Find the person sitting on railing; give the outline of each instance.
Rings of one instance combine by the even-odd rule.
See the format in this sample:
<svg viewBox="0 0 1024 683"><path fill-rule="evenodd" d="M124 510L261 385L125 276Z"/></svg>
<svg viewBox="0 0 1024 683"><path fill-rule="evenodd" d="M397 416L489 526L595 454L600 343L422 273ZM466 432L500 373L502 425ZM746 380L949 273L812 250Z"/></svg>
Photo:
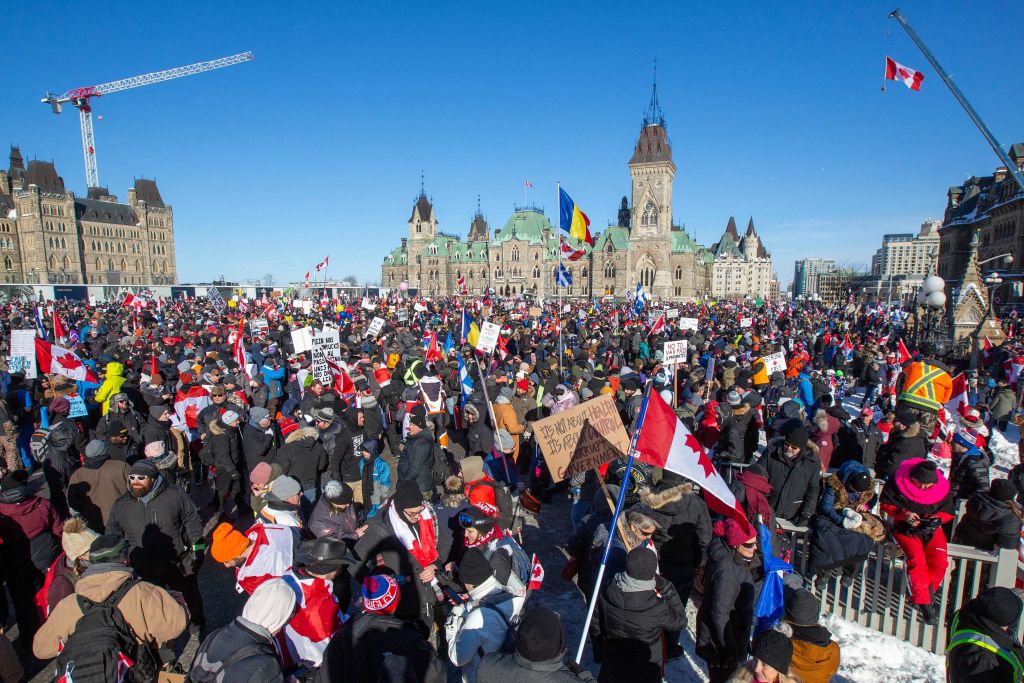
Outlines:
<svg viewBox="0 0 1024 683"><path fill-rule="evenodd" d="M874 502L872 479L867 467L853 460L846 462L833 474L824 481L823 491L817 513L811 521L813 536L807 573L817 576L816 583L823 587L830 577L841 575L841 585L849 586L876 542L884 540L888 532L881 519L869 512Z"/></svg>
<svg viewBox="0 0 1024 683"><path fill-rule="evenodd" d="M946 653L947 683L1016 683L1024 678L1024 648L1015 634L1022 614L1022 603L1017 591L1004 587L993 587L986 590L970 601L955 615L950 630L950 638Z"/></svg>
<svg viewBox="0 0 1024 683"><path fill-rule="evenodd" d="M880 501L882 511L895 521L893 536L907 557L907 574L913 603L926 624L933 625L937 623L936 600L948 566L946 537L940 525L954 518L953 498L947 479L938 469L935 462L920 458L913 458L903 462L884 486Z"/></svg>
<svg viewBox="0 0 1024 683"><path fill-rule="evenodd" d="M1022 529L1022 509L1013 500L1017 493L1016 487L1007 479L997 479L992 481L987 491L978 491L967 500L965 513L957 525L953 535L953 542L974 547L986 551L1018 548Z"/></svg>

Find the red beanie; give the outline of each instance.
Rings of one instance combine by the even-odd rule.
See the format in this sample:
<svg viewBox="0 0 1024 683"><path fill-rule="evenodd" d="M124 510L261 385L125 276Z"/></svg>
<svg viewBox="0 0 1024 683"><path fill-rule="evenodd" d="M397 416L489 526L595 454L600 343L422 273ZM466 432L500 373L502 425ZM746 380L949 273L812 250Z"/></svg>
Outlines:
<svg viewBox="0 0 1024 683"><path fill-rule="evenodd" d="M719 521L714 523L713 528L714 535L722 537L730 548L735 548L755 538L756 534L749 529L749 524L741 524L732 519L728 519L723 522Z"/></svg>
<svg viewBox="0 0 1024 683"><path fill-rule="evenodd" d="M516 384L517 389L525 392L529 391L529 380L525 378L521 378L523 379L518 380Z"/></svg>
<svg viewBox="0 0 1024 683"><path fill-rule="evenodd" d="M279 421L279 424L282 436L287 436L298 429L299 427L295 420L288 418L284 418Z"/></svg>

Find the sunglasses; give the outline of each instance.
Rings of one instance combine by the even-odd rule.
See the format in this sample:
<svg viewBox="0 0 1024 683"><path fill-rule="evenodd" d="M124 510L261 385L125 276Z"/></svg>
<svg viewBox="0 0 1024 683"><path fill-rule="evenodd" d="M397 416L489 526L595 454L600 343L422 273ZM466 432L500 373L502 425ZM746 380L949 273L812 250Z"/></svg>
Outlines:
<svg viewBox="0 0 1024 683"><path fill-rule="evenodd" d="M458 517L458 521L461 527L465 529L473 527L477 522L472 516L466 513L460 513Z"/></svg>
<svg viewBox="0 0 1024 683"><path fill-rule="evenodd" d="M150 478L146 475L131 475L131 474L127 477L132 481L143 481L148 479Z"/></svg>
<svg viewBox="0 0 1024 683"><path fill-rule="evenodd" d="M751 541L746 543L740 544L745 548L755 548L757 545L756 539L755 541Z"/></svg>

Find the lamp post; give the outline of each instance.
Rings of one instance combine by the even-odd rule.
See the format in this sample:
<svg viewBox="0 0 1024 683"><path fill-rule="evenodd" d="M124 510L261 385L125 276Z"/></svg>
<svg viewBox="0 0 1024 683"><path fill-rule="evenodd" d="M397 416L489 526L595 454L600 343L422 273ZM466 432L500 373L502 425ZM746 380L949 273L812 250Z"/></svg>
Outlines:
<svg viewBox="0 0 1024 683"><path fill-rule="evenodd" d="M933 317L936 311L944 307L947 299L944 289L945 281L937 275L929 275L925 279L916 299L918 306L926 309L927 315L925 329L925 338L930 340L932 333ZM920 338L917 343L920 347Z"/></svg>

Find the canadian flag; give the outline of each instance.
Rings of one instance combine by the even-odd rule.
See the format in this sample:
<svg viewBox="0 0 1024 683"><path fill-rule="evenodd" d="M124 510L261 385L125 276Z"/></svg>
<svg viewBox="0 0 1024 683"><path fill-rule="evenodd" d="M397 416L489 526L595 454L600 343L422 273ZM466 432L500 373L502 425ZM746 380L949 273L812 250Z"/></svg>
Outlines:
<svg viewBox="0 0 1024 683"><path fill-rule="evenodd" d="M76 381L84 381L98 383L98 379L89 366L85 365L72 351L37 338L34 343L40 371L46 374L57 374L65 376Z"/></svg>
<svg viewBox="0 0 1024 683"><path fill-rule="evenodd" d="M338 394L343 396L356 393L354 383L346 371L339 365L329 358L326 358L325 361L334 378L334 389Z"/></svg>
<svg viewBox="0 0 1024 683"><path fill-rule="evenodd" d="M289 584L297 584L301 597L296 606L296 612L282 632L289 658L294 665L305 661L314 667L319 666L332 635L342 628L337 599L333 596L333 585L332 581L317 577L286 578Z"/></svg>
<svg viewBox="0 0 1024 683"><path fill-rule="evenodd" d="M291 572L293 561L293 530L289 527L270 524L256 523L245 532L246 537L253 543L252 549L243 565L236 571L236 590L240 593L244 592L251 595L258 586L267 580L274 578L280 578Z"/></svg>
<svg viewBox="0 0 1024 683"><path fill-rule="evenodd" d="M508 357L509 353L507 347L507 340L503 335L499 335L497 341L497 350L499 354L500 359L504 360Z"/></svg>
<svg viewBox="0 0 1024 683"><path fill-rule="evenodd" d="M570 261L576 261L583 257L586 254L585 250L581 249L577 250L572 248L565 240L560 237L560 248L562 257Z"/></svg>
<svg viewBox="0 0 1024 683"><path fill-rule="evenodd" d="M700 486L706 503L711 510L727 516L750 528L744 512L726 483L697 439L676 416L672 409L656 391L648 394L647 405L636 446L637 458L651 465L674 472L689 479Z"/></svg>
<svg viewBox="0 0 1024 683"><path fill-rule="evenodd" d="M457 285L461 293L465 294L467 291L466 281L464 276L460 276L457 281Z"/></svg>
<svg viewBox="0 0 1024 683"><path fill-rule="evenodd" d="M992 362L992 345L990 341L987 337L984 337L982 347L982 361L984 366L990 366Z"/></svg>
<svg viewBox="0 0 1024 683"><path fill-rule="evenodd" d="M666 322L664 314L661 314L655 322L650 331L648 336L652 336L657 334L664 330Z"/></svg>
<svg viewBox="0 0 1024 683"><path fill-rule="evenodd" d="M56 340L66 340L68 337L68 333L55 309L53 312L53 324L54 336Z"/></svg>
<svg viewBox="0 0 1024 683"><path fill-rule="evenodd" d="M179 389L176 393L174 405L174 410L180 424L184 425L189 429L197 429L197 417L200 412L211 404L209 391L201 385L195 384L186 391Z"/></svg>
<svg viewBox="0 0 1024 683"><path fill-rule="evenodd" d="M428 362L440 362L445 358L439 349L438 345L436 332L432 331L429 336L425 351L425 357Z"/></svg>
<svg viewBox="0 0 1024 683"><path fill-rule="evenodd" d="M902 365L911 359L911 355L904 343L902 339L900 339L897 344L898 356L898 363Z"/></svg>
<svg viewBox="0 0 1024 683"><path fill-rule="evenodd" d="M902 65L887 56L885 59L885 80L901 81L910 89L914 91L919 91L921 84L924 79L923 73Z"/></svg>
<svg viewBox="0 0 1024 683"><path fill-rule="evenodd" d="M307 288L309 284L310 273L308 270L305 275L305 281Z"/></svg>
<svg viewBox="0 0 1024 683"><path fill-rule="evenodd" d="M528 590L538 590L541 588L545 573L543 566L541 564L537 555L533 553L532 557L530 578L528 584Z"/></svg>
<svg viewBox="0 0 1024 683"><path fill-rule="evenodd" d="M315 267L315 271L318 272L327 267L329 260L329 256L327 256L322 262L318 263Z"/></svg>
<svg viewBox="0 0 1024 683"><path fill-rule="evenodd" d="M957 414L964 418L970 411L970 407L965 376L963 371L952 378L952 391L950 401L945 404L946 409L952 414Z"/></svg>
<svg viewBox="0 0 1024 683"><path fill-rule="evenodd" d="M1008 384L1014 387L1020 382L1022 369L1024 371L1024 355L1019 354L1004 362L1004 370L1006 374Z"/></svg>

